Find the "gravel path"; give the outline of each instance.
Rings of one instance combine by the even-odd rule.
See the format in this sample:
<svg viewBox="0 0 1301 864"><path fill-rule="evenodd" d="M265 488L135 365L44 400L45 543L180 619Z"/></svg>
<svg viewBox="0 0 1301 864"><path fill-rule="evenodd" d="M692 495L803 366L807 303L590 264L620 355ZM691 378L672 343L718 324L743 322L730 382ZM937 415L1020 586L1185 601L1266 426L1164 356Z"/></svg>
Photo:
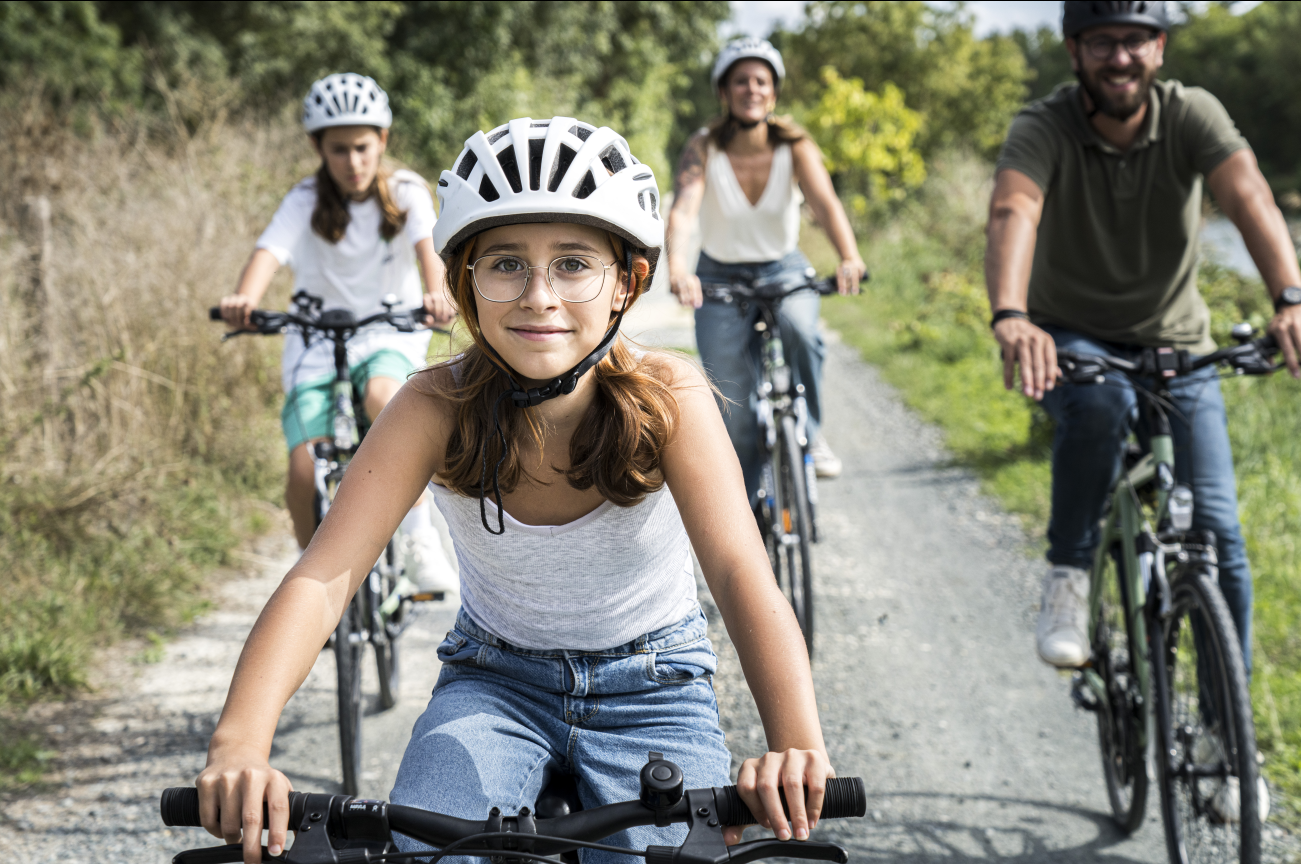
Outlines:
<svg viewBox="0 0 1301 864"><path fill-rule="evenodd" d="M827 741L838 773L865 777L871 797L868 819L825 823L818 834L848 846L855 861L928 862L1162 862L1165 858L1156 806L1136 836L1125 840L1110 826L1092 717L1072 708L1066 679L1034 659L1033 621L1041 564L1030 556L1021 529L983 497L968 474L949 466L937 434L903 409L895 393L843 346L833 345L827 369L827 435L847 467L842 479L821 485L824 540L816 549L818 638L814 670ZM217 593L215 609L168 645L161 662L110 665L98 694L68 706L44 706L36 713L61 748L42 789L0 792L0 860L8 862L164 862L181 849L216 842L198 829L164 829L157 820L156 795L165 786L191 783L200 768L243 637L293 557L288 540L277 534L245 554L249 572L229 578ZM403 637L403 696L396 709L375 714L373 679L366 684L371 710L365 721L366 795L386 796L409 732L438 673L433 649L452 621L453 609L429 607ZM300 789L333 790L338 776L332 653L326 651L281 720L273 760ZM764 743L755 710L707 592L702 592L723 665L716 680L723 723L738 759L761 752ZM1296 861L1294 839L1271 827L1269 861ZM664 310L649 326L673 329L683 322Z"/></svg>

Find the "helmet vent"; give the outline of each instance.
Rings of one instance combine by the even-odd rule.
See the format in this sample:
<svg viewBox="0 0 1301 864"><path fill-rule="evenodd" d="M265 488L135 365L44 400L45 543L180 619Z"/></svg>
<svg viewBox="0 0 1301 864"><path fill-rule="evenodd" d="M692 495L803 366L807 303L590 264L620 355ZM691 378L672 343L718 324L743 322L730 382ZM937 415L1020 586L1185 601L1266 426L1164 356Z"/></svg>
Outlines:
<svg viewBox="0 0 1301 864"><path fill-rule="evenodd" d="M552 168L548 183L548 192L555 192L577 154L575 150L563 143L559 146L557 156Z"/></svg>
<svg viewBox="0 0 1301 864"><path fill-rule="evenodd" d="M589 169L585 174L581 183L574 193L574 197L578 199L584 199L591 195L595 190L596 186L592 172Z"/></svg>
<svg viewBox="0 0 1301 864"><path fill-rule="evenodd" d="M491 144L495 143L509 133L508 127L502 126L488 137L488 143Z"/></svg>
<svg viewBox="0 0 1301 864"><path fill-rule="evenodd" d="M499 194L495 187L486 176L482 178L479 188L479 194L484 200L490 202L498 200Z"/></svg>
<svg viewBox="0 0 1301 864"><path fill-rule="evenodd" d="M623 159L617 148L612 145L603 152L600 158L602 163L612 175L617 173L625 168L626 164Z"/></svg>
<svg viewBox="0 0 1301 864"><path fill-rule="evenodd" d="M496 155L497 160L512 190L517 193L521 192L523 188L514 148L507 147Z"/></svg>
<svg viewBox="0 0 1301 864"><path fill-rule="evenodd" d="M653 177L653 174L649 172L643 172L643 173L636 175L632 178L634 181L638 181L650 179Z"/></svg>
<svg viewBox="0 0 1301 864"><path fill-rule="evenodd" d="M659 219L657 195L655 191L651 190L644 190L638 194L639 203L642 209L648 211L652 217Z"/></svg>
<svg viewBox="0 0 1301 864"><path fill-rule="evenodd" d="M445 187L449 186L448 182L444 179L440 178L438 181L438 185L441 187Z"/></svg>
<svg viewBox="0 0 1301 864"><path fill-rule="evenodd" d="M467 181L469 176L477 164L478 159L474 151L467 149L463 158L456 170L457 175Z"/></svg>
<svg viewBox="0 0 1301 864"><path fill-rule="evenodd" d="M579 125L575 125L568 130L582 141L586 141L592 133L592 130Z"/></svg>
<svg viewBox="0 0 1301 864"><path fill-rule="evenodd" d="M540 186L540 178L542 167L542 154L546 139L532 138L529 142L529 184L531 190L538 191Z"/></svg>
<svg viewBox="0 0 1301 864"><path fill-rule="evenodd" d="M534 122L530 123L530 128L546 128L550 126L550 121L541 121L539 122Z"/></svg>

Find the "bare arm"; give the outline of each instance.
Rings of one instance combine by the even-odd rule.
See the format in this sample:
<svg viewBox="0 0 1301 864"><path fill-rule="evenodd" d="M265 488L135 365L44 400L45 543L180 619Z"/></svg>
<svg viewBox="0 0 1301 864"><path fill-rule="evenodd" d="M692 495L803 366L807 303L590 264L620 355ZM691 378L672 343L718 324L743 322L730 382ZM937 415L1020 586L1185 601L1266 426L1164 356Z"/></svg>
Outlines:
<svg viewBox="0 0 1301 864"><path fill-rule="evenodd" d="M1013 169L1004 169L998 173L990 203L985 261L987 289L992 311L1013 310L1025 312L1033 257L1044 200L1043 191L1026 175ZM1015 367L1020 363L1023 394L1037 400L1053 387L1058 373L1055 344L1046 332L1024 319L1007 318L995 325L994 334L1002 349L1005 388L1013 390Z"/></svg>
<svg viewBox="0 0 1301 864"><path fill-rule="evenodd" d="M826 779L834 774L828 760L819 721L807 652L792 609L778 589L753 514L747 502L741 470L713 396L699 370L679 360L679 385L674 390L680 406L680 424L663 456L663 470L713 596L738 653L744 673L762 719L770 752L759 759L747 759L738 776L738 788L754 813L781 837L789 836L778 798L778 788L785 788L795 838L804 840L820 814ZM799 804L804 798L802 786L808 788L808 813ZM738 829L729 838L740 839Z"/></svg>
<svg viewBox="0 0 1301 864"><path fill-rule="evenodd" d="M841 266L836 269L839 294L858 294L859 282L866 270L858 249L848 217L837 195L817 145L808 137L794 144L792 151L795 175L817 223L826 233L841 257Z"/></svg>
<svg viewBox="0 0 1301 864"><path fill-rule="evenodd" d="M235 294L224 296L220 302L223 319L232 329L242 329L249 325L249 313L256 309L280 266L279 262L273 254L265 249L258 248L253 252L241 273Z"/></svg>
<svg viewBox="0 0 1301 864"><path fill-rule="evenodd" d="M668 215L667 227L669 258L670 288L683 306L701 306L702 298L699 280L691 272L683 251L690 239L697 233L699 226L699 213L704 194L705 182L706 134L697 133L688 140L681 156L674 179L674 203Z"/></svg>
<svg viewBox="0 0 1301 864"><path fill-rule="evenodd" d="M1298 266L1297 254L1284 218L1265 179L1259 170L1253 151L1244 148L1221 162L1207 177L1208 186L1222 210L1239 230L1272 298L1277 298L1287 286L1301 286L1301 270ZM1268 328L1278 341L1293 378L1301 377L1301 307L1286 307L1274 316Z"/></svg>
<svg viewBox="0 0 1301 864"><path fill-rule="evenodd" d="M288 820L287 795L291 784L268 763L275 728L283 707L308 675L322 646L337 624L352 595L442 460L449 425L435 402L405 385L377 419L351 464L327 516L303 554L263 609L243 648L220 719L210 743L207 765L197 780L202 824L212 833L234 843L243 838L246 862L258 861L262 827L269 828L268 852L283 847ZM261 826L261 804L266 800L271 824Z"/></svg>
<svg viewBox="0 0 1301 864"><path fill-rule="evenodd" d="M425 288L424 307L432 316L436 324L442 325L450 322L456 315L455 307L448 293L446 269L441 259L434 250L432 239L427 237L418 242L414 247Z"/></svg>

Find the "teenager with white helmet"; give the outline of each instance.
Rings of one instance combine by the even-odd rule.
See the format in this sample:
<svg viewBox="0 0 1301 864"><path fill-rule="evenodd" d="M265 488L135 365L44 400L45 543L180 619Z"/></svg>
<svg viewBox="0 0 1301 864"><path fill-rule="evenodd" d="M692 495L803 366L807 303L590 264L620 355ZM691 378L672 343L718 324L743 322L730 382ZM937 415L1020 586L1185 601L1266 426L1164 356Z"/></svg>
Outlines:
<svg viewBox="0 0 1301 864"><path fill-rule="evenodd" d="M743 466L749 495L756 494L761 466L754 407L749 404L759 372L760 335L753 329L760 310L753 308L743 317L735 304L702 298L701 282L748 283L803 271L811 265L798 248L801 203L805 200L842 258L836 274L840 294L856 293L865 268L844 209L838 199L816 143L794 123L773 113L786 70L779 52L766 40L745 37L731 41L719 54L710 76L724 110L721 116L690 138L679 163L669 227L673 252L669 261L671 289L683 305L695 307L697 343L702 361L714 384L734 407L725 414L728 431ZM814 432L810 448L819 477L837 477L842 467L821 433L821 370L825 351L818 329L820 298L810 291L786 298L781 307L782 339L797 383L803 384ZM700 231L701 255L693 273L689 257L688 240Z"/></svg>
<svg viewBox="0 0 1301 864"><path fill-rule="evenodd" d="M821 734L807 655L791 609L777 589L711 389L697 368L676 354L631 348L617 333L623 315L647 288L664 244L655 177L616 132L559 116L546 122L523 118L472 138L438 186L442 217L433 235L471 343L461 356L418 374L399 392L362 444L324 524L261 616L244 650L199 785L204 825L233 842L243 833L247 860L257 860L261 799L270 803L270 852L284 845L288 780L267 763L279 711L310 670L317 651L405 509L430 482L448 522L461 566L462 611L438 651L443 671L404 755L391 801L478 820L494 806L509 815L534 802L547 780L559 773L572 774L585 807L636 797L647 751L658 751L680 766L689 787L727 784L730 762L710 681L717 665L696 595L690 551L693 547L736 647L763 720L770 752L744 761L737 783L746 802L779 836L803 839L817 821L831 769ZM667 831L632 828L610 841L627 848L682 841L686 828ZM584 862L614 862L612 853L584 849ZM789 823L781 811L779 791L793 804Z"/></svg>
<svg viewBox="0 0 1301 864"><path fill-rule="evenodd" d="M423 306L438 323L450 322L455 312L444 291L445 271L433 248L434 208L428 185L414 171L389 169L383 162L392 115L387 96L371 77L341 72L315 82L304 102L303 124L322 163L315 174L296 185L283 200L241 274L236 292L221 299L223 319L234 328L246 327L279 267L289 265L294 269L294 288L323 298L325 308L346 308L361 318L381 311L385 295L396 295L399 310ZM286 499L300 547L306 548L315 528L313 442L328 439L335 369L331 344L324 339L306 347L300 338L286 338L282 359L282 381L286 397L281 419L290 454ZM377 324L348 340L349 363L367 418L376 418L410 373L424 365L431 335L428 329L404 334ZM402 524L417 583L425 590L456 590L455 575L443 552L426 497Z"/></svg>

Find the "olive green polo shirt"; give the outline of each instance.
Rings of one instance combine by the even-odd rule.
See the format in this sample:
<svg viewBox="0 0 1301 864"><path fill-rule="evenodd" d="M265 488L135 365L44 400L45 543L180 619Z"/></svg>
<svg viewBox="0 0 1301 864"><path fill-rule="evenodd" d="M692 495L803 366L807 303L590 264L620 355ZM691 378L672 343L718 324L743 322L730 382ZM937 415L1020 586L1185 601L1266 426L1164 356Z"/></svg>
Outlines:
<svg viewBox="0 0 1301 864"><path fill-rule="evenodd" d="M1045 193L1029 287L1028 312L1034 324L1055 325L1107 341L1148 346L1173 346L1203 353L1214 350L1209 311L1196 286L1203 178L1226 158L1247 145L1220 102L1207 91L1171 81L1152 84L1144 126L1127 152L1121 152L1098 135L1087 119L1077 85L1065 85L1022 110L1013 121L996 168L1022 171Z"/></svg>

